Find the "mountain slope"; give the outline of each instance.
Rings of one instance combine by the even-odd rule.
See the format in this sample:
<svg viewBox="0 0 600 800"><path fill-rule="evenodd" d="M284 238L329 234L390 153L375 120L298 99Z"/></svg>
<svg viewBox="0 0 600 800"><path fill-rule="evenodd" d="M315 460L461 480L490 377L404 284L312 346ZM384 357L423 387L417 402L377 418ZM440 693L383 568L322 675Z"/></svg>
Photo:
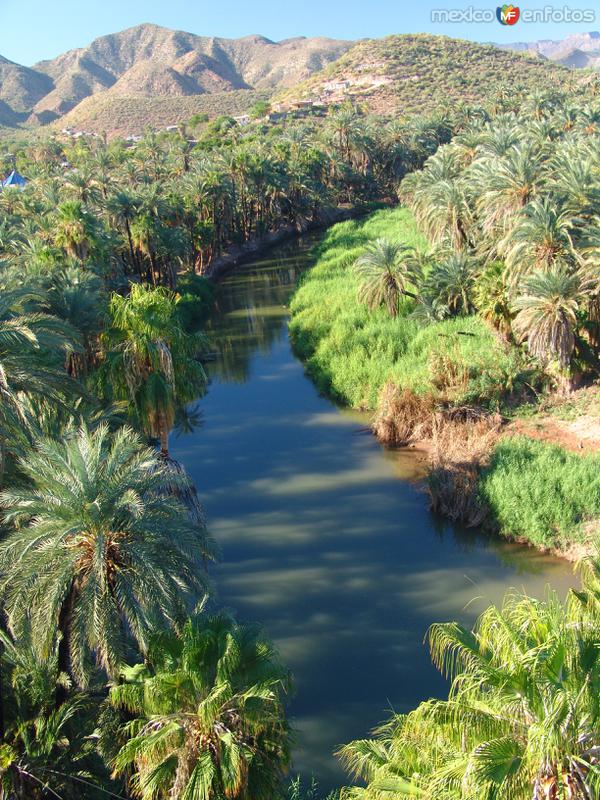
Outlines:
<svg viewBox="0 0 600 800"><path fill-rule="evenodd" d="M530 90L567 84L574 74L565 68L530 55L506 51L495 47L446 37L422 34L406 34L359 42L334 63L293 89L275 94L274 102L284 110L305 99L330 105L350 100L367 105L371 110L381 113L411 113L450 109L458 102L479 103L501 88L511 91L518 89Z"/></svg>
<svg viewBox="0 0 600 800"><path fill-rule="evenodd" d="M39 73L32 69L14 63L0 56L0 99L8 107L7 116L16 118L20 114L28 111L45 95L52 89L52 80L47 76Z"/></svg>
<svg viewBox="0 0 600 800"><path fill-rule="evenodd" d="M162 129L188 120L197 113L206 113L211 117L223 114L235 116L247 112L252 105L258 101L268 99L270 94L268 90L233 90L228 92L196 94L185 96L159 95L152 97L119 96L110 91L88 97L53 125L59 129L65 127L100 134L106 132L110 137L141 134L148 125L156 129Z"/></svg>
<svg viewBox="0 0 600 800"><path fill-rule="evenodd" d="M54 88L33 107L35 113L63 115L87 97L108 90L119 96L189 95L249 88L259 89L290 85L305 78L347 50L351 43L326 39L295 39L276 43L257 35L234 40L197 36L193 34L145 24L94 40L88 47L70 51L53 60L38 63L33 69L51 79Z"/></svg>

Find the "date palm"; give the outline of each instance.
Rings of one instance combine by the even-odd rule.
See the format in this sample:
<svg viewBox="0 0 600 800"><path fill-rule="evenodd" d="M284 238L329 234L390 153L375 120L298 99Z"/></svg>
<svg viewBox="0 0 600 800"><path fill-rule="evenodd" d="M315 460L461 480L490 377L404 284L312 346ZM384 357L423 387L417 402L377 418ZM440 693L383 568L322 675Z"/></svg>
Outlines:
<svg viewBox="0 0 600 800"><path fill-rule="evenodd" d="M498 238L507 233L514 223L515 217L530 200L537 190L540 177L540 163L533 149L529 147L512 148L504 157L487 158L478 160L471 173L477 196L476 207L484 233L491 235L492 241L497 242Z"/></svg>
<svg viewBox="0 0 600 800"><path fill-rule="evenodd" d="M2 729L0 737L0 797L18 800L42 800L49 797L60 797L64 800L79 800L84 789L88 798L102 797L102 787L96 792L97 779L91 777L90 770L102 771L90 735L94 728L93 705L90 698L74 691L57 706L56 699L57 687L64 691L70 687L68 677L60 672L58 666L58 646L48 655L41 657L32 646L27 635L16 641L0 631L1 666L6 682L4 686Z"/></svg>
<svg viewBox="0 0 600 800"><path fill-rule="evenodd" d="M555 361L561 373L565 373L569 367L575 344L575 332L577 324L577 314L586 286L579 273L570 273L558 266L548 271L535 271L525 278L521 287L521 292L514 302L513 307L517 313L513 325L515 331L522 339L526 340L530 351L543 365Z"/></svg>
<svg viewBox="0 0 600 800"><path fill-rule="evenodd" d="M158 462L154 451L143 446L137 434L126 427L111 433L104 423L93 433L83 428L61 441L43 439L18 465L26 483L13 486L0 495L4 522L14 530L0 543L0 590L10 629L17 635L28 626L43 652L50 652L57 637L61 636L61 669L69 672L82 687L88 682L94 655L97 664L111 676L115 676L126 657L131 656L133 641L145 653L152 630L181 622L187 610L206 595L207 581L203 560L211 552L204 530L191 523L182 505L163 491L165 482L177 479Z"/></svg>
<svg viewBox="0 0 600 800"><path fill-rule="evenodd" d="M163 455L168 455L168 439L178 405L194 400L203 392L207 377L196 357L204 345L204 337L199 334L190 334L185 331L178 314L176 295L161 287L154 288L133 284L127 298L114 293L109 306L110 326L105 335L107 357L103 372L105 390L112 394L112 399L130 402L142 427L148 435L159 438Z"/></svg>
<svg viewBox="0 0 600 800"><path fill-rule="evenodd" d="M134 718L124 726L128 739L114 760L115 774L132 774L130 786L133 796L148 800L246 800L270 800L277 795L282 774L289 761L289 735L284 715L282 697L289 687L289 676L279 663L276 653L257 627L237 623L228 615L222 613L210 618L193 618L185 625L180 636L160 636L151 647L147 661L123 672L122 682L111 689L108 701Z"/></svg>
<svg viewBox="0 0 600 800"><path fill-rule="evenodd" d="M472 212L469 205L465 186L459 178L451 180L442 180L429 187L419 198L417 206L417 218L435 246L447 241L453 248L459 250L471 245L470 231L472 224Z"/></svg>
<svg viewBox="0 0 600 800"><path fill-rule="evenodd" d="M512 278L515 283L523 276L535 269L548 270L555 266L572 264L574 260L574 248L571 234L572 220L570 213L558 209L550 199L533 199L523 210L515 225L500 246L506 257L506 262Z"/></svg>
<svg viewBox="0 0 600 800"><path fill-rule="evenodd" d="M67 200L58 207L54 240L56 245L63 248L68 255L82 262L85 261L98 242L97 220L85 209L81 201Z"/></svg>
<svg viewBox="0 0 600 800"><path fill-rule="evenodd" d="M102 280L93 273L71 265L53 273L47 296L49 308L56 317L64 321L77 331L82 344L81 352L70 353L67 359L66 366L69 374L77 377L85 373L87 369L95 360L97 354L99 333L103 326L106 310L106 295Z"/></svg>
<svg viewBox="0 0 600 800"><path fill-rule="evenodd" d="M73 396L78 390L62 367L65 357L79 349L76 333L69 325L53 316L37 310L42 306L43 297L36 293L20 289L4 290L0 294L0 447L2 451L19 449L27 441L25 416L23 410L24 401L29 396L45 397L57 404L64 404L66 396Z"/></svg>
<svg viewBox="0 0 600 800"><path fill-rule="evenodd" d="M487 264L477 277L473 287L473 301L479 315L488 322L508 340L512 339L511 327L514 314L511 308L511 304L505 266L501 261L492 261Z"/></svg>
<svg viewBox="0 0 600 800"><path fill-rule="evenodd" d="M368 245L364 252L355 262L355 269L360 279L359 300L367 305L371 310L384 306L392 317L397 317L399 300L403 295L415 298L415 294L408 289L414 278L412 267L414 260L414 250L406 245L381 238Z"/></svg>
<svg viewBox="0 0 600 800"><path fill-rule="evenodd" d="M135 248L132 233L131 226L138 212L140 203L138 198L126 192L121 191L109 197L106 205L109 218L116 226L124 229L126 235L130 259L133 267L140 273L140 265L138 255Z"/></svg>
<svg viewBox="0 0 600 800"><path fill-rule="evenodd" d="M473 313L473 303L472 296L475 282L477 261L464 252L460 251L451 253L435 261L421 284L420 295L426 306L435 310L434 316L438 319L451 315L466 314Z"/></svg>

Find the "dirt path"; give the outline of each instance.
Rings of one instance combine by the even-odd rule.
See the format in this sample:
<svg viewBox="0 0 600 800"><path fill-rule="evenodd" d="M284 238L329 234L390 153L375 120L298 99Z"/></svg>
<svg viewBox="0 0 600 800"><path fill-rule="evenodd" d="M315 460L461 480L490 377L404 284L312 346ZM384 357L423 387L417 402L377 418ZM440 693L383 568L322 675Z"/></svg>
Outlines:
<svg viewBox="0 0 600 800"><path fill-rule="evenodd" d="M575 452L600 452L600 390L597 386L579 390L569 400L553 409L553 413L540 413L530 418L515 419L505 428L504 433L510 435L518 434L542 441L553 443ZM560 418L566 416L575 417L571 419Z"/></svg>

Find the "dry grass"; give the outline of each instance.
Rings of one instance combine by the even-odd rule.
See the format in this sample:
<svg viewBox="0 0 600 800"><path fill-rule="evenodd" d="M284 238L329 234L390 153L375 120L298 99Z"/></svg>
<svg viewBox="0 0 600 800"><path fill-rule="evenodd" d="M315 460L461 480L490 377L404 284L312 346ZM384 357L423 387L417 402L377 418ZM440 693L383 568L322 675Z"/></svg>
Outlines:
<svg viewBox="0 0 600 800"><path fill-rule="evenodd" d="M404 446L412 442L427 440L432 437L435 408L435 398L430 394L419 395L408 389L401 389L392 382L387 381L381 392L376 415L373 422L373 430L378 439L387 445L396 446Z"/></svg>
<svg viewBox="0 0 600 800"><path fill-rule="evenodd" d="M459 521L471 527L482 524L488 514L478 495L477 486L481 467L486 461L498 437L502 419L497 415L473 414L473 409L462 409L463 418L455 411L454 415L439 413L434 416L432 429L430 462L428 474L428 487L432 509L455 521Z"/></svg>
<svg viewBox="0 0 600 800"><path fill-rule="evenodd" d="M435 351L431 353L428 362L428 367L432 384L439 393L449 399L463 396L467 393L469 382L469 368L461 357L456 344L451 353Z"/></svg>
<svg viewBox="0 0 600 800"><path fill-rule="evenodd" d="M502 422L501 415L491 415L484 410L468 406L441 408L433 394L419 395L408 389L401 389L389 381L383 387L372 428L380 441L392 446L402 446L419 441L427 444L430 450L430 460L428 472L428 487L432 509L453 520L472 526L481 525L487 514L486 506L479 499L477 488L480 469L486 462L498 438Z"/></svg>

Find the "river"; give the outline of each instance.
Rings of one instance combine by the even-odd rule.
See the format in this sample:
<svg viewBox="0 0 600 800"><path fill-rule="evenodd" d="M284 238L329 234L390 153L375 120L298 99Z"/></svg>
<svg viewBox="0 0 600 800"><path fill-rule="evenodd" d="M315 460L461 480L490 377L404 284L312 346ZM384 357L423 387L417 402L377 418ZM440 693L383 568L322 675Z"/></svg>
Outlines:
<svg viewBox="0 0 600 800"><path fill-rule="evenodd" d="M365 417L340 409L319 394L292 353L287 334L287 304L300 273L310 265L309 249L314 237L282 246L230 275L220 285L215 312L207 329L220 356L209 365L210 387L199 403L196 430L173 436L172 455L183 463L196 484L207 513L210 531L222 549L221 562L212 570L219 604L236 610L239 619L259 621L275 641L296 682L289 712L295 729L294 772L315 776L324 791L345 782L333 752L338 745L363 736L393 711L404 712L430 696L445 696L447 685L432 666L423 639L431 622L456 619L469 623L489 603L499 601L506 589L515 586L540 597L548 581L562 592L573 582L570 564L444 522L431 514L421 483L424 462L415 451L386 451L367 431Z"/></svg>

